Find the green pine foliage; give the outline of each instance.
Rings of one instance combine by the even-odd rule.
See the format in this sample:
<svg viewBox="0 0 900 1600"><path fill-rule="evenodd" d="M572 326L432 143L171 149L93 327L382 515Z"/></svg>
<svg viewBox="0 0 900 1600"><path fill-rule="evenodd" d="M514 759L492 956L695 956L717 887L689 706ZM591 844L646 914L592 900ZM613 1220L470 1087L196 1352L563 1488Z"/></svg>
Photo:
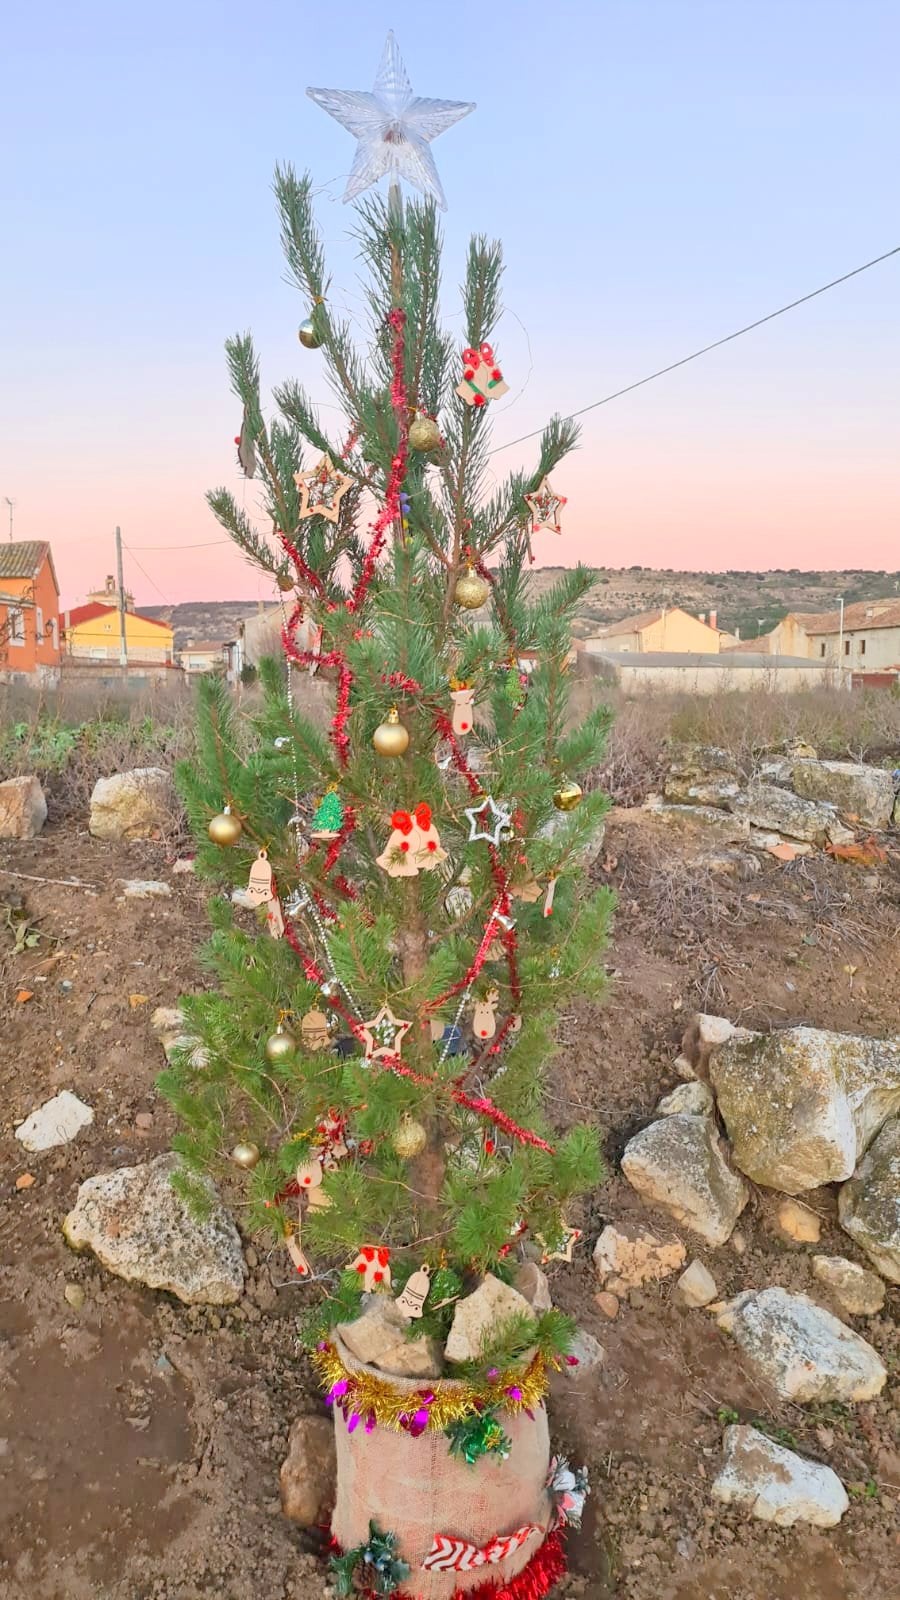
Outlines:
<svg viewBox="0 0 900 1600"><path fill-rule="evenodd" d="M552 798L564 774L583 782L602 754L610 716L601 708L575 724L568 712L570 623L593 575L578 565L537 602L529 594L527 494L575 448L578 428L555 418L541 436L531 473L516 472L498 485L490 453L491 407L469 408L454 393L462 371L459 345L439 324L441 240L433 205L412 202L398 215L375 198L357 207L357 239L368 278L368 325L351 327L333 308L308 180L285 167L275 179L287 265L323 343L303 361L322 363L347 415L339 425L330 406L323 420L300 382L290 379L264 400L253 340L240 334L226 344L232 386L244 425L255 441L262 515L301 552L302 572L224 487L208 496L212 511L249 558L272 575L296 575L295 602L324 629L321 651L340 653L352 673L346 766L328 732L288 700L284 661L264 663L253 711L239 714L222 678L203 679L199 687L199 753L177 776L198 844L198 869L221 885L204 958L214 984L183 1001L186 1040L160 1081L179 1117L186 1194L196 1172L228 1173L244 1187L242 1221L278 1240L302 1225L303 1248L330 1287L309 1328L313 1338L360 1307L361 1278L347 1268L363 1243L389 1245L395 1289L426 1261L434 1274L424 1316L412 1334L446 1334L456 1299L487 1269L508 1277L514 1235L556 1244L579 1196L603 1176L595 1127L555 1128L552 1089L560 1064L555 1019L574 997L602 996L611 896L588 882L583 861L608 805L591 785L575 811L558 811ZM444 445L428 456L410 451L403 490L408 499L361 608L346 608L363 567L371 523L407 425L391 406L392 303L405 311L404 379L409 406L437 416ZM470 838L464 810L474 802L435 721L451 711L450 679L475 685L474 731L460 746L485 791L513 812L514 831L495 851ZM508 884L557 878L553 915L544 916L543 899L512 898L520 999L502 939L496 939L463 1007L461 1051L445 1053L429 1025L451 1026L497 895L497 869ZM425 802L449 857L440 869L393 879L377 863L397 812ZM464 343L494 342L502 271L500 246L476 237L469 247L462 290ZM264 916L230 904L261 847L267 850L294 942L269 937ZM352 478L337 521L301 516L295 473L313 467L324 451ZM412 1024L401 1049L410 1077L366 1059L352 1028L385 1005ZM320 1127L330 1114L343 1119L348 1152L328 1165L322 1186L328 1205L307 1210L290 1187L297 1167L323 1153ZM488 604L474 614L454 604L455 583L472 558L495 577ZM400 760L377 756L371 737L394 703L411 738ZM525 1141L454 1098L457 1091L490 1102L550 1149ZM226 803L243 824L241 840L228 850L209 841L208 824ZM498 1028L518 1019L499 1047L473 1033L473 1007L491 998ZM397 1153L392 1138L405 1114L426 1129L427 1148L411 1160ZM292 1060L272 1064L264 1046L283 1016L299 1040ZM315 1009L336 1024L323 1049L303 1040L300 1019ZM356 822L334 863L312 831L339 828L349 813ZM543 1318L537 1343L551 1353L565 1346L565 1319ZM261 1151L253 1171L240 1172L229 1159L234 1144L250 1141ZM509 1355L535 1345L534 1327L504 1332L498 1343ZM331 997L305 971L299 951L341 986ZM448 914L447 892L465 884L470 909ZM526 651L534 666L526 680L517 663Z"/></svg>

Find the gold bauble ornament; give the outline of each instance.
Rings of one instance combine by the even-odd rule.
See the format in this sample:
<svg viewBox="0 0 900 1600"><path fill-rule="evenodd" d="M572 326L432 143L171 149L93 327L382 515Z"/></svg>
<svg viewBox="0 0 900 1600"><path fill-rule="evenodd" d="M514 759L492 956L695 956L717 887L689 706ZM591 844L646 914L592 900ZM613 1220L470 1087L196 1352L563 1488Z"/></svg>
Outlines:
<svg viewBox="0 0 900 1600"><path fill-rule="evenodd" d="M303 320L298 329L298 339L305 349L315 350L321 346L322 340L316 329L312 317Z"/></svg>
<svg viewBox="0 0 900 1600"><path fill-rule="evenodd" d="M295 586L295 578L289 571L279 571L276 576L276 581L278 589L283 592L289 592L293 590Z"/></svg>
<svg viewBox="0 0 900 1600"><path fill-rule="evenodd" d="M429 452L438 448L441 443L441 435L437 422L423 413L418 413L410 426L408 437L410 447L420 452Z"/></svg>
<svg viewBox="0 0 900 1600"><path fill-rule="evenodd" d="M274 1033L267 1038L265 1046L265 1054L270 1063L277 1064L283 1064L293 1059L296 1051L297 1043L294 1035L280 1022Z"/></svg>
<svg viewBox="0 0 900 1600"><path fill-rule="evenodd" d="M409 733L400 721L397 707L393 706L389 710L386 720L377 727L372 738L372 744L378 754L388 757L399 757L405 753L409 745Z"/></svg>
<svg viewBox="0 0 900 1600"><path fill-rule="evenodd" d="M208 833L211 840L219 846L234 846L242 835L242 824L240 818L231 812L230 807L226 806L223 811L212 818L208 826Z"/></svg>
<svg viewBox="0 0 900 1600"><path fill-rule="evenodd" d="M256 1143L248 1142L238 1142L231 1150L231 1159L239 1167L246 1170L254 1169L260 1158L260 1151Z"/></svg>
<svg viewBox="0 0 900 1600"><path fill-rule="evenodd" d="M570 812L577 808L583 798L583 792L580 786L573 780L564 776L553 795L553 804L559 811Z"/></svg>
<svg viewBox="0 0 900 1600"><path fill-rule="evenodd" d="M476 610L482 607L489 596L490 585L469 565L466 570L457 580L454 591L454 600L457 605L467 610Z"/></svg>
<svg viewBox="0 0 900 1600"><path fill-rule="evenodd" d="M427 1145L428 1137L425 1127L408 1114L404 1114L401 1119L391 1138L392 1147L397 1156L405 1160L412 1160L423 1152Z"/></svg>

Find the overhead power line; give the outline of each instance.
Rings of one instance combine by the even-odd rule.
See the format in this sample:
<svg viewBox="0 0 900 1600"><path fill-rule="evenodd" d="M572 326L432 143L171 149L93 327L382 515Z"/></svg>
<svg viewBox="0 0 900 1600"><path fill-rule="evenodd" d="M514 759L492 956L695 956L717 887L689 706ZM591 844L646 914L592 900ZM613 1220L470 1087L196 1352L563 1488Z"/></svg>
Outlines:
<svg viewBox="0 0 900 1600"><path fill-rule="evenodd" d="M731 342L821 295L900 253L899 245L738 329L651 373L634 382L566 415L566 420L574 419L626 395L670 373ZM212 547L231 543L229 539L183 545L131 547L143 550L177 550ZM495 447L487 453L493 455L540 435L545 430L538 428Z"/></svg>
<svg viewBox="0 0 900 1600"><path fill-rule="evenodd" d="M567 414L565 421L576 418L627 394L727 344L844 283L875 266L900 253L900 245L890 250L802 296L678 360L660 368L640 379L598 400ZM545 430L538 428L492 449L488 454L493 455L540 435Z"/></svg>

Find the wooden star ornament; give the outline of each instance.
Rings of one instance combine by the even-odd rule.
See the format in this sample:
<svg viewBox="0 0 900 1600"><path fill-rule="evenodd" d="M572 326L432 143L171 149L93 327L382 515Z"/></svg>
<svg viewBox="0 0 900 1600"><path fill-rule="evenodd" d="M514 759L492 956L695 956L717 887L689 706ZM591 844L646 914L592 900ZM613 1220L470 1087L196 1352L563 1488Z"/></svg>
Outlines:
<svg viewBox="0 0 900 1600"><path fill-rule="evenodd" d="M578 1228L565 1226L563 1232L565 1242L560 1250L549 1251L544 1247L541 1258L542 1265L552 1261L563 1261L571 1264L573 1257L573 1249L583 1236L583 1230ZM539 1242L543 1247L544 1241L539 1237Z"/></svg>
<svg viewBox="0 0 900 1600"><path fill-rule="evenodd" d="M300 503L299 518L304 519L318 514L334 523L338 522L341 498L352 485L352 478L335 467L330 457L325 453L315 468L306 472L299 472L294 475L294 480L300 492Z"/></svg>
<svg viewBox="0 0 900 1600"><path fill-rule="evenodd" d="M556 533L561 534L561 512L567 501L567 497L560 496L553 491L549 478L544 477L535 491L523 497L531 515L531 533L535 534L543 528Z"/></svg>
<svg viewBox="0 0 900 1600"><path fill-rule="evenodd" d="M392 1055L400 1056L402 1042L412 1025L411 1021L397 1018L386 1002L374 1017L361 1025L361 1036L365 1049L365 1059L373 1060Z"/></svg>

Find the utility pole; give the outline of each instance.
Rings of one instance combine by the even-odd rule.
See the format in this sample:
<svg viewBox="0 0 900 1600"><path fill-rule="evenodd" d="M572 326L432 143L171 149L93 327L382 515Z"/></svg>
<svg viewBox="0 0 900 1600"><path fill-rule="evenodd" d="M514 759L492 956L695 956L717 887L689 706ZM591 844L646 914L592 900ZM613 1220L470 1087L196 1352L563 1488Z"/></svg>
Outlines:
<svg viewBox="0 0 900 1600"><path fill-rule="evenodd" d="M9 542L13 543L13 512L16 501L7 496L5 502L9 509Z"/></svg>
<svg viewBox="0 0 900 1600"><path fill-rule="evenodd" d="M116 526L115 532L118 584L118 603L120 630L120 665L123 669L127 668L127 647L125 601L122 550L122 543L120 527Z"/></svg>
<svg viewBox="0 0 900 1600"><path fill-rule="evenodd" d="M844 652L843 646L844 642L844 598L840 596L839 603L839 636L838 653L839 685L845 687L844 660L843 662Z"/></svg>

